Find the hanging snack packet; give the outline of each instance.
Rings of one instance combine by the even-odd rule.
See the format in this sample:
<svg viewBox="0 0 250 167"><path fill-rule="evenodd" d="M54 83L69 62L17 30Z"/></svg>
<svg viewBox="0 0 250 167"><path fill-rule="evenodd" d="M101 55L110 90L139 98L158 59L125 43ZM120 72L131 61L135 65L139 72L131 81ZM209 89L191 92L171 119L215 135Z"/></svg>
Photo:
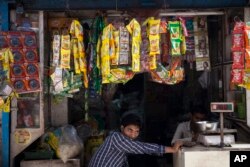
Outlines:
<svg viewBox="0 0 250 167"><path fill-rule="evenodd" d="M79 59L78 44L76 37L75 39L74 37L71 41L71 45L74 58L74 69L76 74L80 74L80 70Z"/></svg>
<svg viewBox="0 0 250 167"><path fill-rule="evenodd" d="M244 51L232 51L232 56L233 62L232 69L243 69L244 67Z"/></svg>
<svg viewBox="0 0 250 167"><path fill-rule="evenodd" d="M162 63L158 63L157 66L156 72L159 78L164 81L169 79L170 78L170 74L168 70L162 65L160 64Z"/></svg>
<svg viewBox="0 0 250 167"><path fill-rule="evenodd" d="M61 65L61 68L66 69L70 69L70 35L62 35L61 38L61 63L60 61Z"/></svg>
<svg viewBox="0 0 250 167"><path fill-rule="evenodd" d="M238 86L241 86L247 89L248 90L250 90L250 71L249 70L246 70L244 71L243 84Z"/></svg>
<svg viewBox="0 0 250 167"><path fill-rule="evenodd" d="M187 37L183 36L182 35L181 49L181 54L184 55L186 54L187 47L186 46L186 39L185 38Z"/></svg>
<svg viewBox="0 0 250 167"><path fill-rule="evenodd" d="M233 32L232 37L232 50L238 50L244 48L244 34L242 33L237 33Z"/></svg>
<svg viewBox="0 0 250 167"><path fill-rule="evenodd" d="M150 19L148 23L149 25L149 35L159 35L160 31L160 22L161 24L160 19L154 20L155 19L151 19L151 21Z"/></svg>
<svg viewBox="0 0 250 167"><path fill-rule="evenodd" d="M149 54L151 55L160 54L159 39L160 41L159 35L151 35L149 36L150 48L150 53Z"/></svg>
<svg viewBox="0 0 250 167"><path fill-rule="evenodd" d="M245 62L245 69L250 69L250 59L246 59Z"/></svg>
<svg viewBox="0 0 250 167"><path fill-rule="evenodd" d="M233 31L236 32L242 32L244 28L244 24L245 26L244 22L240 21L239 21L235 22L235 23Z"/></svg>
<svg viewBox="0 0 250 167"><path fill-rule="evenodd" d="M250 69L250 49L245 49L245 69Z"/></svg>
<svg viewBox="0 0 250 167"><path fill-rule="evenodd" d="M250 22L247 22L244 30L245 38L245 48L246 48L250 49Z"/></svg>
<svg viewBox="0 0 250 167"><path fill-rule="evenodd" d="M177 56L181 55L181 29L180 22L178 21L169 21L168 25L169 25L170 38L171 44L171 55L173 56Z"/></svg>
<svg viewBox="0 0 250 167"><path fill-rule="evenodd" d="M160 25L159 33L163 34L161 33L167 33L167 24L166 20L161 20Z"/></svg>
<svg viewBox="0 0 250 167"><path fill-rule="evenodd" d="M140 52L141 36L141 27L137 20L135 19L133 19L126 27L131 35L132 35L132 71L137 72L141 71L140 70Z"/></svg>
<svg viewBox="0 0 250 167"><path fill-rule="evenodd" d="M174 77L177 83L178 83L184 80L184 69L181 67L177 68L175 71L174 69L173 75L173 79Z"/></svg>
<svg viewBox="0 0 250 167"><path fill-rule="evenodd" d="M58 66L59 65L60 57L60 35L54 35L53 38L53 45L52 43L53 47L53 64L54 66Z"/></svg>
<svg viewBox="0 0 250 167"><path fill-rule="evenodd" d="M156 60L156 55L149 55L149 69L151 70L156 69L157 65Z"/></svg>
<svg viewBox="0 0 250 167"><path fill-rule="evenodd" d="M114 56L110 58L111 60L111 65L118 65L119 55L119 31L114 31L113 35L114 33L114 36L115 52Z"/></svg>
<svg viewBox="0 0 250 167"><path fill-rule="evenodd" d="M164 33L166 34L161 34L161 61L162 63L166 63L168 62L169 50L169 33Z"/></svg>
<svg viewBox="0 0 250 167"><path fill-rule="evenodd" d="M114 38L113 34L114 28L112 24L110 24L104 28L101 40L102 38L101 54L101 67L102 79L102 83L109 83L109 79L108 78L110 75L110 57L114 57L115 51Z"/></svg>
<svg viewBox="0 0 250 167"><path fill-rule="evenodd" d="M180 56L181 54L181 41L179 39L173 40L175 39L171 40L171 47L172 45L171 50L171 55L174 56Z"/></svg>
<svg viewBox="0 0 250 167"><path fill-rule="evenodd" d="M160 42L160 38L159 34L160 30L160 21L159 19L157 20L152 19L148 21L149 28L148 32L149 32L148 36L149 34L150 51L150 55L160 54L160 45L159 47Z"/></svg>
<svg viewBox="0 0 250 167"><path fill-rule="evenodd" d="M245 59L250 59L250 49L245 49Z"/></svg>
<svg viewBox="0 0 250 167"><path fill-rule="evenodd" d="M129 65L130 61L129 62L130 58L129 53L130 49L129 44L129 34L128 30L124 27L120 27L119 30L119 65Z"/></svg>
<svg viewBox="0 0 250 167"><path fill-rule="evenodd" d="M181 37L181 31L180 26L181 28L180 23L179 21L169 21L168 23L170 35L170 38L171 40L175 39L179 39L180 41Z"/></svg>
<svg viewBox="0 0 250 167"><path fill-rule="evenodd" d="M231 82L235 84L242 84L243 80L243 70L241 69L233 69L231 72Z"/></svg>

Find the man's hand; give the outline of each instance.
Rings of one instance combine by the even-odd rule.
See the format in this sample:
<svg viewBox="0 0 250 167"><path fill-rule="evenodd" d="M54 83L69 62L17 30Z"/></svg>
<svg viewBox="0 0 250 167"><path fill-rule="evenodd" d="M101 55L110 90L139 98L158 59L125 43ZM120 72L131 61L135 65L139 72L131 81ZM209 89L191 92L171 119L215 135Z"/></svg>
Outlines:
<svg viewBox="0 0 250 167"><path fill-rule="evenodd" d="M183 141L177 141L173 144L175 145L173 147L175 151L176 153L183 144Z"/></svg>
<svg viewBox="0 0 250 167"><path fill-rule="evenodd" d="M183 142L181 141L176 141L172 147L165 147L165 153L176 153L183 144Z"/></svg>
<svg viewBox="0 0 250 167"><path fill-rule="evenodd" d="M192 141L195 142L197 141L199 134L200 133L192 133Z"/></svg>

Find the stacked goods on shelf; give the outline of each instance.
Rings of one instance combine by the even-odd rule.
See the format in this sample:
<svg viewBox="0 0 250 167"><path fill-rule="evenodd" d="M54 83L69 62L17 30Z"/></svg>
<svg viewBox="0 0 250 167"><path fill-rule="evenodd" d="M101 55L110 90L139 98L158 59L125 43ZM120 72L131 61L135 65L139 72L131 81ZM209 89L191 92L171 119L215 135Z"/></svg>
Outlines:
<svg viewBox="0 0 250 167"><path fill-rule="evenodd" d="M36 36L35 32L27 31L8 31L10 32L5 32L1 33L1 37L3 40L3 46L11 49L13 56L13 62L10 63L10 80L14 88L17 93L24 93L35 92L40 91L39 67L39 60L37 51L37 47Z"/></svg>

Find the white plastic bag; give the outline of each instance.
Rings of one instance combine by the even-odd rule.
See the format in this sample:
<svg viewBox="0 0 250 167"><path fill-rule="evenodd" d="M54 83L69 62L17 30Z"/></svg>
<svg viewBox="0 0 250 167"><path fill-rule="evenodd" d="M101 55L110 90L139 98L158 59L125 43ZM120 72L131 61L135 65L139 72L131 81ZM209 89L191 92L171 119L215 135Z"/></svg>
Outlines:
<svg viewBox="0 0 250 167"><path fill-rule="evenodd" d="M77 134L76 129L71 125L66 125L62 127L61 128L62 134L59 139L59 143L58 152L59 158L65 163L71 158L73 158L80 154L83 148L83 144L81 140Z"/></svg>

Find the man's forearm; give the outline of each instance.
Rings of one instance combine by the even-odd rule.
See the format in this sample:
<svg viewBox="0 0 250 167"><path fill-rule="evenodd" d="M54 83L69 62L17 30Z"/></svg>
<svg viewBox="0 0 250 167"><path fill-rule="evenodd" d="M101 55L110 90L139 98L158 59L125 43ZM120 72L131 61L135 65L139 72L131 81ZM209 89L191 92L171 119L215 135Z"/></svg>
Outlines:
<svg viewBox="0 0 250 167"><path fill-rule="evenodd" d="M177 148L173 147L165 147L165 153L175 153L179 150Z"/></svg>

